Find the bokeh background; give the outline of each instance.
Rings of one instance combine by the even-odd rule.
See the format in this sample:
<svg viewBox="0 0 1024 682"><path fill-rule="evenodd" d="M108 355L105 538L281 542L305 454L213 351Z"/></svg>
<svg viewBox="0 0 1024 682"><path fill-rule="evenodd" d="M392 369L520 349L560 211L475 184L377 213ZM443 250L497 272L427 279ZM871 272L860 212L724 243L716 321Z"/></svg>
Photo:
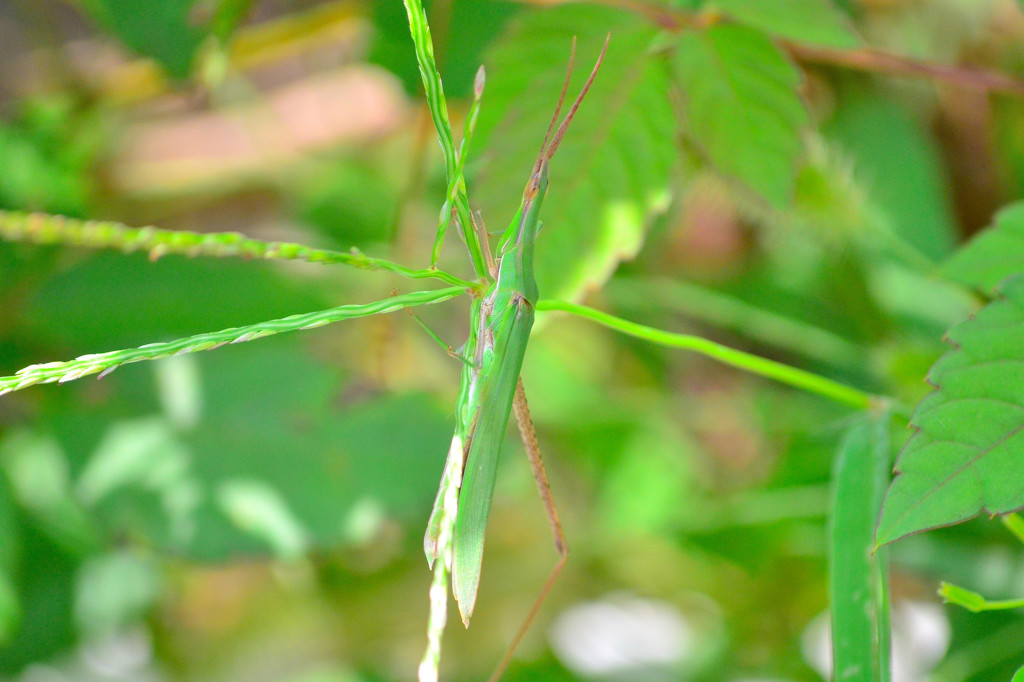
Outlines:
<svg viewBox="0 0 1024 682"><path fill-rule="evenodd" d="M421 539L450 439L460 367L406 315L396 313L127 368L101 379L35 387L0 398L0 678L14 682L100 681L337 682L411 679L425 644L429 580ZM600 6L455 0L427 4L456 130L460 130L478 65L489 67L480 125L467 168L470 200L493 232L503 228L519 198L559 89L573 33L580 35L579 70L586 71L606 30L614 31L609 57L554 167L539 275L545 296L572 298L660 328L695 333L912 403L927 393L926 370L944 351L941 334L977 305L968 294L923 273L1024 190L1024 108L1021 96L840 65L789 48L810 120L786 200L759 202L693 154L659 50L673 32L637 12ZM0 4L0 207L198 231L239 231L254 237L362 251L425 267L446 185L401 2L282 0L3 0ZM522 372L572 553L568 566L521 648L506 679L819 680L826 666L826 536L830 468L851 410L683 353L654 347L565 316L541 316ZM144 255L0 242L0 376L34 363L127 347L411 291L422 283L335 266ZM936 581L947 578L992 597L1024 595L1022 549L999 524L984 520L903 540L892 549L898 680L1007 680L1024 659L1024 622L1019 613L971 614L938 604ZM510 429L499 475L473 627L450 626L441 670L446 679L481 679L494 667L557 557L522 449ZM1011 75L1024 69L1024 14L1013 0L838 0L830 5L869 46L934 64L969 65ZM422 310L425 320L455 347L466 337L468 300ZM468 277L469 263L453 230L441 264ZM655 4L686 17L704 3Z"/></svg>

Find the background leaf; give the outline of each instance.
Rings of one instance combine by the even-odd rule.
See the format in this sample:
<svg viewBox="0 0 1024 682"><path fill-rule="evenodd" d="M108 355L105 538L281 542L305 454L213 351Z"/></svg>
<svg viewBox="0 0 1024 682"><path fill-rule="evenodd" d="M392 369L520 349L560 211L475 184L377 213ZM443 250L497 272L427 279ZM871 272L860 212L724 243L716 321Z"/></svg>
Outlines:
<svg viewBox="0 0 1024 682"><path fill-rule="evenodd" d="M937 141L926 126L890 96L847 81L837 89L839 104L833 116L824 126L825 135L839 143L843 151L851 157L855 176L866 188L870 200L882 210L891 230L928 257L938 259L949 253L956 239L956 229L950 199L949 181Z"/></svg>
<svg viewBox="0 0 1024 682"><path fill-rule="evenodd" d="M882 545L914 532L965 521L981 513L1002 514L1024 507L1024 484L1019 474L1024 465L1024 331L1024 278L1019 277L1006 282L998 299L979 311L976 317L951 328L947 337L957 347L938 360L928 376L936 389L919 404L911 423L917 430L905 446L896 464L898 474L887 493L877 532L877 542Z"/></svg>
<svg viewBox="0 0 1024 682"><path fill-rule="evenodd" d="M667 85L663 71L647 51L655 33L646 23L625 12L593 7L583 14L571 6L522 15L487 56L487 84L477 135L485 138L482 163L473 194L491 231L503 230L519 203L558 96L573 36L578 36L576 73L567 97L571 99L580 88L609 30L613 34L603 66L551 165L550 189L542 210L543 229L537 245L536 266L538 283L543 297L579 299L588 288L595 287L607 279L621 260L633 257L641 247L650 217L665 206L669 173L675 161L672 111L664 95Z"/></svg>
<svg viewBox="0 0 1024 682"><path fill-rule="evenodd" d="M676 45L675 72L683 88L686 131L720 171L746 184L777 206L786 206L791 202L797 159L801 152L800 131L809 121L805 106L797 92L802 77L785 55L760 32L743 26L719 25L705 31L689 31L683 34Z"/></svg>
<svg viewBox="0 0 1024 682"><path fill-rule="evenodd" d="M1024 203L1016 203L1002 209L995 217L993 225L974 237L970 242L952 255L943 265L942 272L948 277L983 291L991 292L1006 278L1024 271Z"/></svg>
<svg viewBox="0 0 1024 682"><path fill-rule="evenodd" d="M144 56L151 57L161 64L173 78L182 79L189 75L195 55L201 44L205 33L196 23L192 15L193 7L197 5L197 0L84 0L83 6L101 25L120 39L126 46Z"/></svg>
<svg viewBox="0 0 1024 682"><path fill-rule="evenodd" d="M130 346L269 319L301 311L309 311L324 307L325 299L309 290L301 291L272 268L249 263L167 257L155 263L140 255L127 256L106 252L92 254L70 268L56 274L40 287L24 314L23 323L48 342L64 344L75 349L72 353L93 352Z"/></svg>
<svg viewBox="0 0 1024 682"><path fill-rule="evenodd" d="M723 11L741 23L784 39L836 48L856 48L862 41L853 30L846 16L829 0L775 0L768 2L761 0L712 0L707 7Z"/></svg>
<svg viewBox="0 0 1024 682"><path fill-rule="evenodd" d="M327 549L360 540L351 525L368 512L377 519L419 520L432 497L450 433L442 412L422 395L380 396L339 408L331 402L341 380L337 372L303 353L296 342L266 340L262 343L236 347L201 361L202 419L192 431L176 432L156 415L118 421L108 427L93 447L77 451L77 490L110 535L127 534L144 536L153 545L206 562L242 555L265 555L292 548L297 537L303 549ZM85 441L76 422L54 425L64 442Z"/></svg>

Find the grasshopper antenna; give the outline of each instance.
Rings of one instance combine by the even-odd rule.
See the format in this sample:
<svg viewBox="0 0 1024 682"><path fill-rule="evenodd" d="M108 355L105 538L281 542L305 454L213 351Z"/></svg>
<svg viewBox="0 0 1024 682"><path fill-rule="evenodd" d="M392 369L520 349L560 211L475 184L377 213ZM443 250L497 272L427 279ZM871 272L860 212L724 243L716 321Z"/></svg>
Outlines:
<svg viewBox="0 0 1024 682"><path fill-rule="evenodd" d="M541 147L541 157L544 157L552 132L555 128L567 91L568 86L573 72L577 38L573 36L572 44L566 76L564 80L560 96Z"/></svg>
<svg viewBox="0 0 1024 682"><path fill-rule="evenodd" d="M592 84L603 61L610 39L610 32L606 37L603 47L589 77L565 118L559 126L550 143L543 151L543 155L548 162L555 154L566 132L571 121ZM556 111L556 117L561 105L561 100ZM575 37L572 45L575 50ZM547 145L547 137L544 144ZM566 83L568 85L568 76Z"/></svg>

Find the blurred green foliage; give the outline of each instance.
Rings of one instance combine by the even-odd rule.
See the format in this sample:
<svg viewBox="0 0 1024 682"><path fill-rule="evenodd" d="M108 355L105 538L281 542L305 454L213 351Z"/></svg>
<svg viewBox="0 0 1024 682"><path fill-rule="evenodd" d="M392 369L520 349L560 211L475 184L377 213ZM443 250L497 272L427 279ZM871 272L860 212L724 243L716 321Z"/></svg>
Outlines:
<svg viewBox="0 0 1024 682"><path fill-rule="evenodd" d="M564 76L571 38L585 64L612 31L607 61L554 163L537 258L542 296L587 301L633 321L701 335L914 405L930 391L928 370L947 350L941 335L984 305L1016 335L1022 327L997 285L1022 269L1020 204L991 215L1022 196L1024 159L1020 95L959 90L957 85L800 56L794 44L863 56L862 45L915 56L927 64L963 63L1011 74L1020 71L1024 16L1010 0L896 2L720 0L653 3L647 13L585 3L544 9L519 2L428 2L436 50L457 131L480 62L488 68L479 131L466 166L470 200L490 231L501 230L518 202ZM101 380L37 387L0 397L0 678L27 682L53 670L73 680L107 679L329 682L410 678L424 644L429 581L420 541L450 437L459 369L406 315L391 315L121 369ZM416 267L426 266L445 186L401 2L342 2L322 6L225 0L46 3L54 18L11 10L22 52L0 56L10 77L0 102L0 208L35 211L360 249ZM821 679L813 622L829 605L829 521L834 511L833 460L866 451L863 417L820 399L554 313L541 316L522 372L572 552L568 566L505 679ZM410 281L337 267L142 256L0 242L0 376L27 366L408 292ZM900 638L916 628L894 621L896 658L939 680L1009 680L1024 658L1020 612L974 614L935 605L940 578L992 600L1021 598L1022 547L1003 527L984 519L907 538L889 547L894 615L906 603L929 603L950 634L931 659L914 659ZM510 429L490 527L481 593L472 629L452 628L445 640L443 679L479 679L492 669L556 558L532 479ZM671 610L686 633L667 657L586 673L554 634L584 605L622 614L635 597ZM466 334L464 301L423 311L425 320L455 347ZM640 651L627 630L591 617L579 634ZM975 401L1023 390L1014 375L1001 373L967 389ZM462 244L450 237L440 265L468 277ZM852 529L874 510L844 499ZM1017 481L1013 457L993 467L995 480ZM324 84L340 74L352 78L342 96ZM890 435L896 448L912 436L894 420ZM974 425L1005 436L1015 422ZM970 353L999 345L960 338ZM956 253L969 231L995 225ZM964 430L974 413L951 419Z"/></svg>

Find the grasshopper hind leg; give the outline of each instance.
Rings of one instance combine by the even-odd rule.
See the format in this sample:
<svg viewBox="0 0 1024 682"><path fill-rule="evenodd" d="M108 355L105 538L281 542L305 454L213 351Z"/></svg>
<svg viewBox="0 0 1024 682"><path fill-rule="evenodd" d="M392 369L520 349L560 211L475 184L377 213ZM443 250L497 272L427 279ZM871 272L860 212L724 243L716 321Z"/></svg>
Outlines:
<svg viewBox="0 0 1024 682"><path fill-rule="evenodd" d="M532 624L558 578L567 561L569 551L567 541L557 511L544 465L541 456L538 442L529 409L521 377L517 382L513 405L513 409L551 529L558 557L557 561L498 666L490 678L490 682L496 682L506 669L520 642Z"/></svg>

